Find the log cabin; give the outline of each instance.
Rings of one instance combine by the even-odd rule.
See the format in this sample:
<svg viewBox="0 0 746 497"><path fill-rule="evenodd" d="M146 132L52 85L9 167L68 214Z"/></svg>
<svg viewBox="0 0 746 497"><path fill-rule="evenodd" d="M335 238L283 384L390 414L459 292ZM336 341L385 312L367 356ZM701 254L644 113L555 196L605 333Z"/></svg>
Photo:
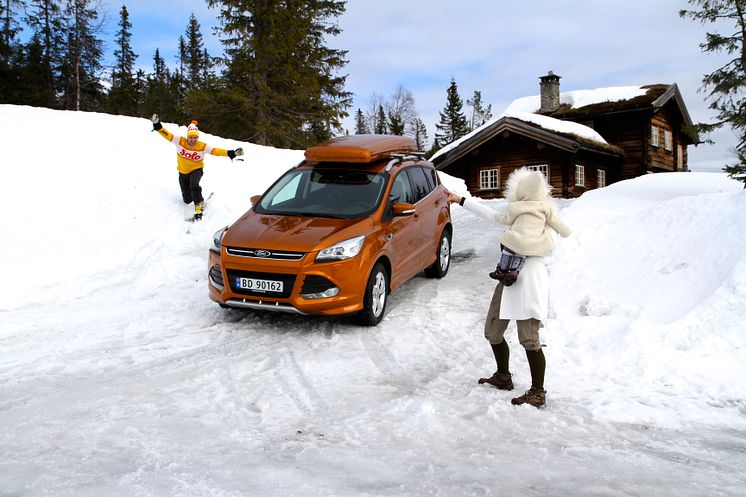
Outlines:
<svg viewBox="0 0 746 497"><path fill-rule="evenodd" d="M567 198L577 197L586 191L649 173L687 171L687 146L700 143L678 87L675 83L606 88L560 93L559 76L550 72L540 78L540 95L520 98L509 105L504 113L467 135L436 152L430 159L438 169L464 180L471 194L483 198L501 197L509 173L522 166L543 172L547 176L556 196Z"/></svg>

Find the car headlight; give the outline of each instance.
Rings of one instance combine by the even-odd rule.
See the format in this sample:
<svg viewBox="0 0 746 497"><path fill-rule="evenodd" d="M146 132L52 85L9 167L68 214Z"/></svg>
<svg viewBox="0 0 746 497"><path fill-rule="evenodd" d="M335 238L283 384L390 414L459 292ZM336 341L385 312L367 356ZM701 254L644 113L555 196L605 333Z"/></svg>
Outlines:
<svg viewBox="0 0 746 497"><path fill-rule="evenodd" d="M327 248L320 250L316 258L316 261L324 261L345 260L356 256L361 250L365 240L365 236L360 236L343 241Z"/></svg>
<svg viewBox="0 0 746 497"><path fill-rule="evenodd" d="M225 233L227 229L227 227L219 230L213 234L211 246L210 251L220 254L222 246L222 240Z"/></svg>

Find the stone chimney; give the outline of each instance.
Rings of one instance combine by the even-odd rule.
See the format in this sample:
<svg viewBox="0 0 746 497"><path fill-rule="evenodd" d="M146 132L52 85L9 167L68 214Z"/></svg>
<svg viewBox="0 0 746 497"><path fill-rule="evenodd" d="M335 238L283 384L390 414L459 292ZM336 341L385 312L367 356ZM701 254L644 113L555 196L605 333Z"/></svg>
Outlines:
<svg viewBox="0 0 746 497"><path fill-rule="evenodd" d="M560 95L559 84L560 76L556 75L550 70L547 75L540 77L540 98L541 106L538 112L541 113L550 113L555 111L559 108L560 102Z"/></svg>

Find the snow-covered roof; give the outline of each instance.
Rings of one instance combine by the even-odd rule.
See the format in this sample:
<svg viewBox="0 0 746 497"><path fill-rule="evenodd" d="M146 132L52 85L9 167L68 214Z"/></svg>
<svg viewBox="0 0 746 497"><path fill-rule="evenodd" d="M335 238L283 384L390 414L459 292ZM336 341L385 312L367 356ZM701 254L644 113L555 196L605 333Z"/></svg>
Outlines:
<svg viewBox="0 0 746 497"><path fill-rule="evenodd" d="M571 134L602 145L609 145L601 135L591 128L571 121L566 121L526 111L510 110L505 112L495 117L477 129L444 147L437 151L429 160L433 160L443 155L456 148L461 144L477 136L493 126L497 122L504 118L513 118L536 125L546 130L566 134Z"/></svg>
<svg viewBox="0 0 746 497"><path fill-rule="evenodd" d="M622 86L618 87L599 88L591 90L578 90L560 93L560 105L567 105L572 108L576 109L595 104L607 102L618 102L632 99L646 94L648 89L641 86ZM523 112L534 113L538 111L541 105L540 100L540 95L536 95L526 97L518 98L508 105L505 112Z"/></svg>

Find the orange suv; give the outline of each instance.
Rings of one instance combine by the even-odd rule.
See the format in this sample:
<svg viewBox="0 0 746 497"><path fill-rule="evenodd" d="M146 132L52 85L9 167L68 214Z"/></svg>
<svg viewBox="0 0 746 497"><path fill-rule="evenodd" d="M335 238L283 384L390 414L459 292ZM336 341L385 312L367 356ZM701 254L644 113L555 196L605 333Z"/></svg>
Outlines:
<svg viewBox="0 0 746 497"><path fill-rule="evenodd" d="M321 315L356 314L362 324L374 326L383 318L389 293L423 270L427 276L438 278L445 276L450 264L452 227L446 190L440 181L432 163L423 160L411 138L391 135L356 135L337 138L307 149L304 161L284 174L263 195L252 198L253 207L231 225L215 233L209 255L209 297L222 306Z"/></svg>

